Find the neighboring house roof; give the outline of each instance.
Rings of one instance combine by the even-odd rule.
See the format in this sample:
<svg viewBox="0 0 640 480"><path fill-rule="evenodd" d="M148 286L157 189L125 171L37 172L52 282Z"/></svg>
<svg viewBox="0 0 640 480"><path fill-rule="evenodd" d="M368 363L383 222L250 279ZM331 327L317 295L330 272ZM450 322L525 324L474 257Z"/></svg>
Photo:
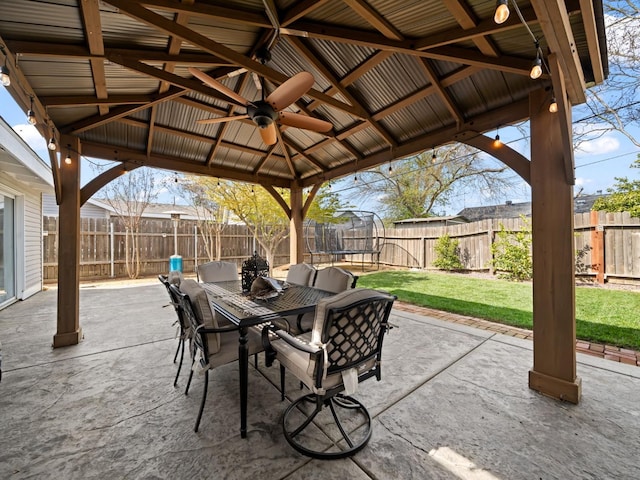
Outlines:
<svg viewBox="0 0 640 480"><path fill-rule="evenodd" d="M38 191L47 192L53 192L52 174L51 167L44 162L21 138L1 116L0 119L0 170L18 181Z"/></svg>
<svg viewBox="0 0 640 480"><path fill-rule="evenodd" d="M466 217L471 222L487 219L502 218L516 218L522 215L527 216L531 216L531 202L512 203L508 201L504 204L478 207L469 207L460 211L457 215ZM608 196L599 193L598 194L580 195L574 199L574 213L585 213L590 211L595 201L599 198Z"/></svg>
<svg viewBox="0 0 640 480"><path fill-rule="evenodd" d="M461 215L456 215L454 216L447 216L416 218L405 219L392 222L396 227L400 227L409 225L414 226L423 224L426 225L431 225L438 224L447 225L464 223L468 223L470 221L467 218Z"/></svg>

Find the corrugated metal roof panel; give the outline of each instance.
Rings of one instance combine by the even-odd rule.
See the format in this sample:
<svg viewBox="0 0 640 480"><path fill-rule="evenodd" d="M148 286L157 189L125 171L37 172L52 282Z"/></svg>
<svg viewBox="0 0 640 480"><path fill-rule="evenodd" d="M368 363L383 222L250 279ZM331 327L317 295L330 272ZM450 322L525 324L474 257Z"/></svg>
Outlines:
<svg viewBox="0 0 640 480"><path fill-rule="evenodd" d="M379 13L383 15L392 25L402 33L404 37L421 37L433 32L445 30L454 26L458 26L452 20L451 15L445 5L446 2L439 0L414 0L406 2L399 2L392 0L374 0L369 2L372 7Z"/></svg>

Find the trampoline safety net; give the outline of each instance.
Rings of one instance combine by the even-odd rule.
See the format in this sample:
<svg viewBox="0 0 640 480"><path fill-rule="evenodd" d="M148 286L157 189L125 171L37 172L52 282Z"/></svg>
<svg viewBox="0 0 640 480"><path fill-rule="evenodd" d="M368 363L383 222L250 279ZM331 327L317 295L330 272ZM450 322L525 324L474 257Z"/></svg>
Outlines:
<svg viewBox="0 0 640 480"><path fill-rule="evenodd" d="M365 255L371 255L371 262L378 264L381 247L384 241L384 225L374 212L348 210L350 211L337 211L333 217L324 219L321 223L313 220L306 221L304 228L304 236L306 240L307 249L311 256L311 261L313 265L315 255L330 255L332 263L337 256L343 258L348 255L362 255L362 262ZM354 261L353 257L348 259Z"/></svg>

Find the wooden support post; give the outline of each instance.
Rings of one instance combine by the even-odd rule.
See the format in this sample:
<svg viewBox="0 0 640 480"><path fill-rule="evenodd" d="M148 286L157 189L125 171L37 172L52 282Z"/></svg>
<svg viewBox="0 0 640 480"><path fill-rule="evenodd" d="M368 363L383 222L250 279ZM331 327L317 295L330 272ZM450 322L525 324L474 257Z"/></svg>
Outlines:
<svg viewBox="0 0 640 480"><path fill-rule="evenodd" d="M596 211L590 211L590 223L592 228L591 233L591 269L596 272L596 282L603 285L605 280L604 273L605 275L604 252L604 231L598 220L600 214Z"/></svg>
<svg viewBox="0 0 640 480"><path fill-rule="evenodd" d="M573 226L573 204L572 185L567 181L564 154L566 147L562 140L560 121L571 121L568 117L548 112L549 92L538 90L530 93L531 155L532 216L533 246L533 310L534 356L533 368L529 373L529 387L551 397L578 404L581 396L581 380L576 376L575 325L575 254Z"/></svg>
<svg viewBox="0 0 640 480"><path fill-rule="evenodd" d="M290 225L290 263L292 264L302 263L304 260L303 224L303 201L302 188L297 185L292 185L290 192L290 206L291 210Z"/></svg>
<svg viewBox="0 0 640 480"><path fill-rule="evenodd" d="M53 338L53 348L78 344L82 337L82 332L79 322L79 289L80 195L80 143L77 137L69 136L63 136L61 140L60 159L61 200L59 206L58 296L57 325L57 332ZM67 164L64 159L70 153L71 163Z"/></svg>

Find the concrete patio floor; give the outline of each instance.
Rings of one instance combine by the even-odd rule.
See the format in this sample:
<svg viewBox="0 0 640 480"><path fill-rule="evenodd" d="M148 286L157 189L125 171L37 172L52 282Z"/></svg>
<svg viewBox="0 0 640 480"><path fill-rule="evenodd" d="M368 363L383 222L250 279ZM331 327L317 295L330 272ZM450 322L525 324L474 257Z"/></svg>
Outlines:
<svg viewBox="0 0 640 480"><path fill-rule="evenodd" d="M56 289L50 289L0 311L3 377L0 387L0 479L140 479L337 479L640 479L640 368L578 354L578 373L583 383L583 400L578 406L549 399L527 388L527 374L532 365L532 342L397 310L392 315L393 328L384 341L382 381L369 380L361 385L357 394L373 415L373 436L367 448L351 458L337 461L311 460L295 452L283 438L280 423L283 409L301 393L289 374L287 400L282 403L277 389L278 367L249 369L249 438L239 438L238 362L211 372L209 395L199 433L192 432L202 390L202 377L196 377L188 397L183 392L189 369L184 369L177 388L172 387L176 366L172 362L176 345L173 308L166 308L167 292L159 282L123 287L81 288L81 323L85 338L81 345L51 350L56 318Z"/></svg>

